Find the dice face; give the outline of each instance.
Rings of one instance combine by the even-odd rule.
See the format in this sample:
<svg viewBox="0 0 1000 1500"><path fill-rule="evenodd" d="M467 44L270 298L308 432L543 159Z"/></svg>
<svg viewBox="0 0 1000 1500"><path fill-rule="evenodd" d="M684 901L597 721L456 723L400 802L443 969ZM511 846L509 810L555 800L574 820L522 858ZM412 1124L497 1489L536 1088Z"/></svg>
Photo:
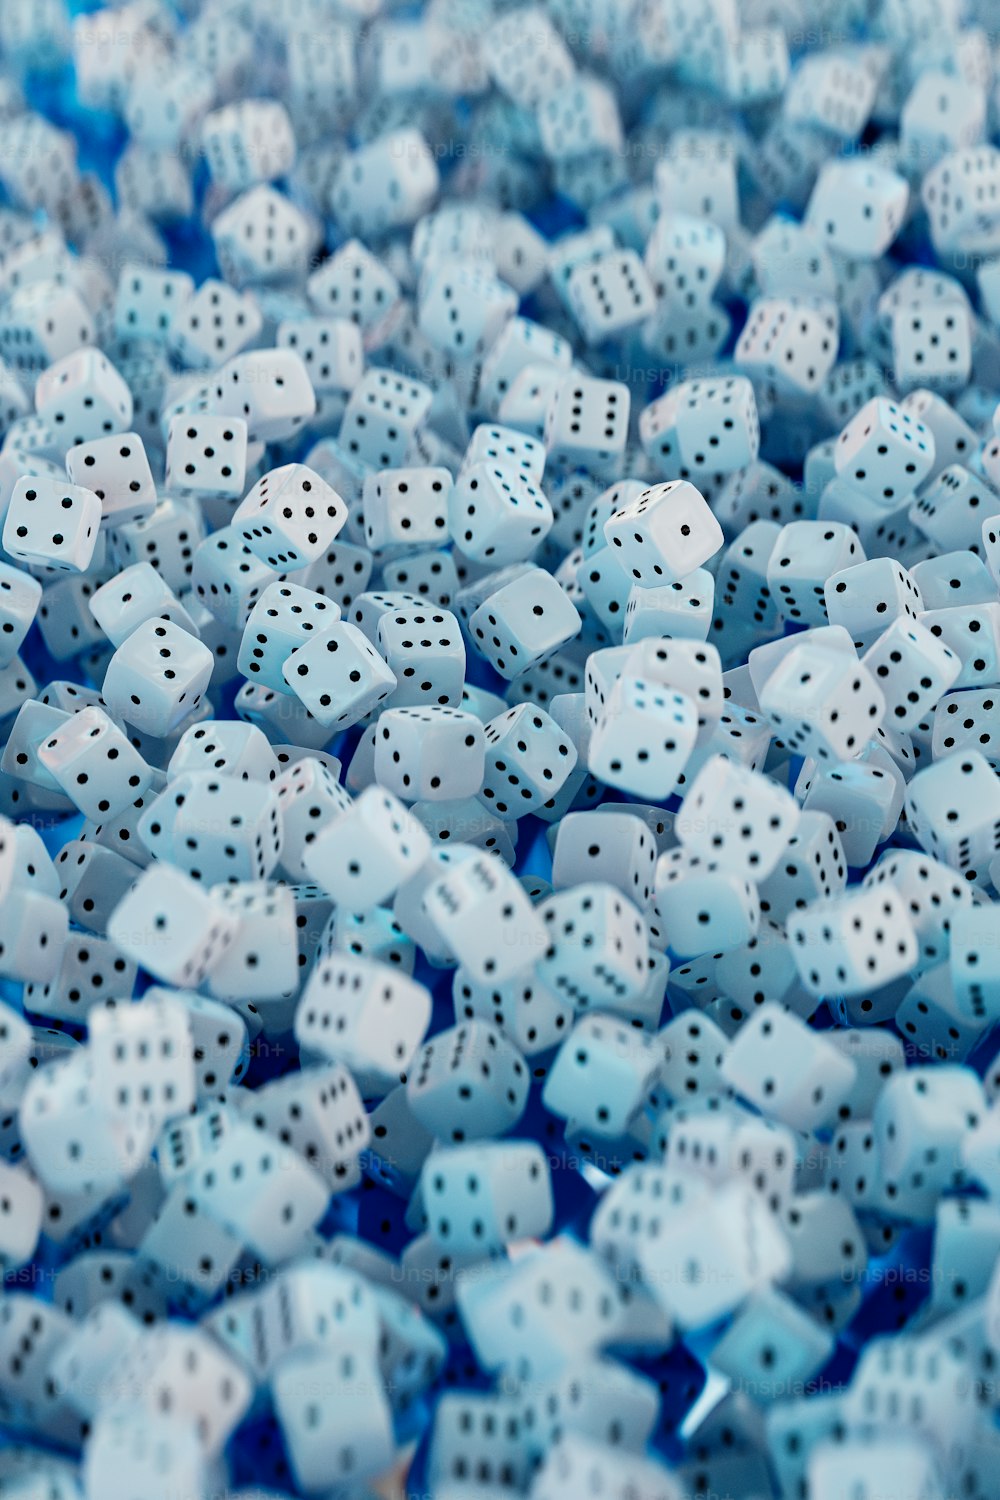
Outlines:
<svg viewBox="0 0 1000 1500"><path fill-rule="evenodd" d="M486 771L481 795L489 807L502 819L514 818L545 803L559 790L576 764L576 750L555 720L542 710L535 710L530 704L518 707L489 721L486 726Z"/></svg>
<svg viewBox="0 0 1000 1500"><path fill-rule="evenodd" d="M464 264L446 263L437 270L429 273L421 286L418 319L420 329L436 347L448 351L461 360L473 359L491 345L505 322L517 309L517 295L489 272Z"/></svg>
<svg viewBox="0 0 1000 1500"><path fill-rule="evenodd" d="M431 704L456 706L460 702L465 673L466 653L457 619L450 612L418 606L389 611L381 616L376 631L377 645L397 683L392 699L392 707Z"/></svg>
<svg viewBox="0 0 1000 1500"><path fill-rule="evenodd" d="M469 626L475 644L502 676L511 679L550 656L579 632L581 625L580 615L564 591L552 577L539 568L529 572L488 597L470 617Z"/></svg>
<svg viewBox="0 0 1000 1500"><path fill-rule="evenodd" d="M628 431L630 400L628 387L619 382L584 379L568 379L561 383L552 397L545 421L544 437L548 461L553 466L583 464L598 476L613 479L620 473Z"/></svg>
<svg viewBox="0 0 1000 1500"><path fill-rule="evenodd" d="M96 493L101 502L103 517L116 526L139 520L152 514L156 506L156 489L142 440L133 432L123 432L113 437L99 437L70 448L66 457L67 472L72 482L85 485Z"/></svg>
<svg viewBox="0 0 1000 1500"><path fill-rule="evenodd" d="M588 341L596 343L608 337L615 337L645 320L655 308L655 296L647 272L635 251L626 251L605 257L590 265L577 267L570 275L567 290L574 315Z"/></svg>
<svg viewBox="0 0 1000 1500"><path fill-rule="evenodd" d="M734 363L749 370L770 376L783 390L802 395L813 394L819 390L835 364L837 353L837 315L834 305L821 299L765 298L753 304L734 353Z"/></svg>
<svg viewBox="0 0 1000 1500"><path fill-rule="evenodd" d="M442 1140L456 1143L487 1138L510 1130L523 1112L530 1082L527 1068L516 1049L489 1024L471 1021L436 1035L420 1049L407 1078L406 1095L411 1111L421 1125Z"/></svg>
<svg viewBox="0 0 1000 1500"><path fill-rule="evenodd" d="M234 498L243 492L246 466L247 426L242 418L201 416L194 418L181 414L171 419L167 450L166 484L180 492L209 497Z"/></svg>
<svg viewBox="0 0 1000 1500"><path fill-rule="evenodd" d="M397 799L376 787L367 788L348 809L330 821L302 856L307 872L336 900L354 912L365 911L394 894L400 884L413 875L430 852L430 841L423 829Z"/></svg>
<svg viewBox="0 0 1000 1500"><path fill-rule="evenodd" d="M406 463L411 440L431 407L432 392L426 385L389 374L382 370L369 370L362 378L351 393L341 426L339 440L348 453L379 469L397 466Z"/></svg>
<svg viewBox="0 0 1000 1500"><path fill-rule="evenodd" d="M374 707L389 697L398 682L394 672L358 629L343 620L304 646L300 646L286 658L281 670L286 684L321 724L340 727L356 722Z"/></svg>
<svg viewBox="0 0 1000 1500"><path fill-rule="evenodd" d="M340 611L336 604L313 591L291 583L275 583L266 588L251 610L243 633L237 666L250 681L260 681L277 692L288 692L288 685L282 674L282 666L292 652L313 636L326 630L338 620Z"/></svg>
<svg viewBox="0 0 1000 1500"><path fill-rule="evenodd" d="M753 386L747 378L738 376L719 382L694 380L683 383L675 390L677 442L683 462L694 472L725 472L744 468L756 459L759 442L759 424Z"/></svg>
<svg viewBox="0 0 1000 1500"><path fill-rule="evenodd" d="M363 351L360 331L350 314L340 316L287 319L277 329L277 347L292 349L302 358L316 393L351 391L360 377L363 367Z"/></svg>
<svg viewBox="0 0 1000 1500"><path fill-rule="evenodd" d="M189 367L198 369L213 368L245 347L260 333L263 321L259 308L251 295L237 291L218 280L207 279L174 317L171 324L170 345Z"/></svg>
<svg viewBox="0 0 1000 1500"><path fill-rule="evenodd" d="M347 321L359 332L357 343L359 361L355 377L345 389L352 388L361 373L361 332L370 332L383 322L400 297L399 282L386 265L355 239L345 244L308 279L307 290L310 301L317 310ZM300 353L306 356L300 340Z"/></svg>
<svg viewBox="0 0 1000 1500"><path fill-rule="evenodd" d="M912 730L956 681L963 669L959 655L937 638L918 621L897 620L870 648L862 659L886 698L885 721L904 731Z"/></svg>
<svg viewBox="0 0 1000 1500"><path fill-rule="evenodd" d="M383 235L393 228L414 223L429 207L438 189L438 172L428 146L417 130L403 129L382 135L379 139L349 154L336 174L331 191L331 204L347 232L365 237Z"/></svg>
<svg viewBox="0 0 1000 1500"><path fill-rule="evenodd" d="M11 556L26 562L42 564L69 572L85 572L95 550L101 517L101 501L92 491L84 487L26 477L15 484L3 529L3 545Z"/></svg>
<svg viewBox="0 0 1000 1500"><path fill-rule="evenodd" d="M40 377L36 387L36 410L39 416L54 428L60 443L68 447L104 433L121 431L129 425L132 415L132 398L126 383L104 355L95 350L83 349L55 363Z"/></svg>
<svg viewBox="0 0 1000 1500"><path fill-rule="evenodd" d="M514 469L491 461L477 461L461 472L452 492L449 504L449 530L469 558L499 568L526 558L552 528L553 516L548 500L538 488Z"/></svg>
<svg viewBox="0 0 1000 1500"><path fill-rule="evenodd" d="M788 793L758 774L729 763L717 755L706 763L687 791L675 828L685 847L752 879L764 878L773 869L799 823L800 811Z"/></svg>
<svg viewBox="0 0 1000 1500"><path fill-rule="evenodd" d="M788 620L821 626L827 622L825 582L836 571L866 561L864 551L855 532L841 522L790 522L779 532L767 563L766 574L768 588L780 611Z"/></svg>
<svg viewBox="0 0 1000 1500"><path fill-rule="evenodd" d="M603 781L639 796L667 796L676 786L697 739L697 714L689 697L638 677L624 676L615 683L591 737L588 761L589 769Z"/></svg>
<svg viewBox="0 0 1000 1500"><path fill-rule="evenodd" d="M887 888L873 907L863 899L849 894L832 901L820 902L789 917L789 932L793 954L803 981L813 994L857 994L877 987L906 972L916 957L916 940L903 903L895 892Z"/></svg>
<svg viewBox="0 0 1000 1500"><path fill-rule="evenodd" d="M876 558L831 575L823 589L830 625L841 625L850 632L859 648L882 633L896 619L902 616L915 621L923 602L908 572L890 558Z"/></svg>
<svg viewBox="0 0 1000 1500"><path fill-rule="evenodd" d="M374 550L390 549L410 551L423 545L439 545L448 538L448 501L452 486L451 474L442 468L385 470L366 477L363 494L366 542Z"/></svg>
<svg viewBox="0 0 1000 1500"><path fill-rule="evenodd" d="M194 293L194 280L184 272L160 271L136 263L122 267L119 278L114 314L116 330L124 337L149 338L164 342L175 316Z"/></svg>
<svg viewBox="0 0 1000 1500"><path fill-rule="evenodd" d="M810 200L807 222L813 225L831 248L860 259L873 259L883 253L895 237L902 223L909 195L906 180L893 172L856 161L830 163L822 172Z"/></svg>
<svg viewBox="0 0 1000 1500"><path fill-rule="evenodd" d="M791 649L761 689L761 707L788 747L808 754L825 763L857 757L885 716L886 698L868 667L852 656L826 646L805 644Z"/></svg>
<svg viewBox="0 0 1000 1500"><path fill-rule="evenodd" d="M92 707L73 715L65 726L45 741L38 753L41 762L73 799L84 815L96 819L119 814L151 784L152 772L124 735L100 708Z"/></svg>

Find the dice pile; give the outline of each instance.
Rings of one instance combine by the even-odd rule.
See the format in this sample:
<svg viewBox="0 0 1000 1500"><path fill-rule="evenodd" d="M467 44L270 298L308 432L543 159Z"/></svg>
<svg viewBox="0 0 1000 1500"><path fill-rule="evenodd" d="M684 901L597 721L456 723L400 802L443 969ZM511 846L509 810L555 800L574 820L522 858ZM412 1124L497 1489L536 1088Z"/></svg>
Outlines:
<svg viewBox="0 0 1000 1500"><path fill-rule="evenodd" d="M996 1500L1000 1434L1000 149L995 9L983 0L425 0L131 0L115 10L63 0L0 0L0 1497L6 1500L706 1500Z"/></svg>

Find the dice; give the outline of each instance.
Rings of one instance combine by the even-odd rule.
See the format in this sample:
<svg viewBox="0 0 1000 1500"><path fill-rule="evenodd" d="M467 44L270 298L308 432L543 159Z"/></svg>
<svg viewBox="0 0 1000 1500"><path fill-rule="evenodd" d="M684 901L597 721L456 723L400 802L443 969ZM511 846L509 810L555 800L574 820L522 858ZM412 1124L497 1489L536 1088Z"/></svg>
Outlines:
<svg viewBox="0 0 1000 1500"><path fill-rule="evenodd" d="M270 567L287 571L304 568L321 557L342 528L347 518L347 509L338 493L316 473L304 465L290 464L268 472L253 487L234 513L233 524L248 548Z"/></svg>
<svg viewBox="0 0 1000 1500"><path fill-rule="evenodd" d="M407 1076L406 1097L413 1115L424 1128L443 1141L454 1144L491 1138L514 1127L524 1110L530 1081L527 1068L516 1048L489 1024L475 1020L439 1033L421 1047Z"/></svg>
<svg viewBox="0 0 1000 1500"><path fill-rule="evenodd" d="M205 498L233 499L242 494L246 472L248 429L244 418L180 413L171 418L167 443L166 480L167 488Z"/></svg>
<svg viewBox="0 0 1000 1500"><path fill-rule="evenodd" d="M756 772L745 769L717 755L708 759L687 789L681 810L675 821L675 832L685 848L751 879L763 879L774 869L799 825L800 811L789 793Z"/></svg>
<svg viewBox="0 0 1000 1500"><path fill-rule="evenodd" d="M96 547L102 512L100 500L93 491L82 486L61 483L57 480L25 476L14 485L3 528L3 545L10 556L22 561L46 566L69 572L81 573L87 570Z"/></svg>
<svg viewBox="0 0 1000 1500"><path fill-rule="evenodd" d="M545 1235L551 1225L553 1213L551 1178L547 1159L537 1144L531 1141L495 1143L486 1142L443 1147L427 1157L421 1177L421 1189L427 1208L430 1229L441 1246L452 1253L482 1258L495 1253L516 1238Z"/></svg>
<svg viewBox="0 0 1000 1500"><path fill-rule="evenodd" d="M212 673L213 656L205 645L172 622L151 619L138 627L117 649L107 667L102 690L104 698L112 712L140 730L153 735L166 735L198 708Z"/></svg>
<svg viewBox="0 0 1000 1500"><path fill-rule="evenodd" d="M475 796L481 788L485 771L485 738L481 721L472 714L448 706L428 705L424 707L405 707L385 709L379 717L375 739L375 774L380 784L404 800L440 800Z"/></svg>
<svg viewBox="0 0 1000 1500"><path fill-rule="evenodd" d="M723 531L699 491L687 481L677 480L645 490L635 501L619 510L604 524L605 537L626 573L638 583L648 586L677 581L710 559L723 545Z"/></svg>

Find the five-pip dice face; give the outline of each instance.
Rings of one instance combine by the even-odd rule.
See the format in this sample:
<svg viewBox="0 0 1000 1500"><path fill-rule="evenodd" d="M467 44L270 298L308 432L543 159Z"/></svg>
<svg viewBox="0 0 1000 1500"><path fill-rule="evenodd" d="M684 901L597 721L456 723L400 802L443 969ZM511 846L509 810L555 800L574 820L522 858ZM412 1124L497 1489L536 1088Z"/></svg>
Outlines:
<svg viewBox="0 0 1000 1500"><path fill-rule="evenodd" d="M967 307L950 304L941 306L899 308L895 313L892 322L893 358L895 383L900 390L907 391L915 387L932 386L939 390L954 392L961 390L968 383L973 353L973 329Z"/></svg>
<svg viewBox="0 0 1000 1500"><path fill-rule="evenodd" d="M166 485L180 491L207 497L235 498L243 492L246 468L247 426L241 417L193 416L181 413L172 418L168 437L166 467Z"/></svg>
<svg viewBox="0 0 1000 1500"><path fill-rule="evenodd" d="M870 647L862 660L886 697L886 723L906 733L914 728L957 680L962 671L962 662L957 652L936 637L920 622L902 618L895 621Z"/></svg>
<svg viewBox="0 0 1000 1500"><path fill-rule="evenodd" d="M89 565L96 545L101 518L101 501L90 489L52 479L43 479L26 476L15 483L3 529L3 546L11 556L26 562L44 565L69 572L84 572Z"/></svg>

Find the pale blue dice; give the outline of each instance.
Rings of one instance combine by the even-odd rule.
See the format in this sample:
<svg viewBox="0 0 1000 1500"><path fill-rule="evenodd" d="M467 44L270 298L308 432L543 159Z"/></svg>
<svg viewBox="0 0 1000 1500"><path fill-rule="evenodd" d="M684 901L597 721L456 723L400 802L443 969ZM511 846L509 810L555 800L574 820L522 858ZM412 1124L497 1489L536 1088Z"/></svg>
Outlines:
<svg viewBox="0 0 1000 1500"><path fill-rule="evenodd" d="M622 1136L656 1082L660 1066L660 1052L653 1040L614 1017L597 1014L582 1017L562 1045L548 1074L542 1094L546 1108L603 1136Z"/></svg>
<svg viewBox="0 0 1000 1500"><path fill-rule="evenodd" d="M420 1049L407 1072L406 1092L409 1108L422 1126L442 1141L455 1144L501 1135L515 1126L526 1105L530 1081L528 1068L517 1049L496 1028L482 1021L469 1021L437 1034Z"/></svg>
<svg viewBox="0 0 1000 1500"><path fill-rule="evenodd" d="M397 677L388 664L357 627L340 619L324 632L292 651L284 661L281 671L285 684L321 725L329 726L331 732L355 723L390 696L397 684Z"/></svg>
<svg viewBox="0 0 1000 1500"><path fill-rule="evenodd" d="M106 670L102 691L110 711L139 730L154 735L166 735L199 708L213 670L213 655L204 644L173 623L154 619L138 627L115 652Z"/></svg>
<svg viewBox="0 0 1000 1500"><path fill-rule="evenodd" d="M473 797L480 791L485 770L485 737L482 722L473 714L449 706L427 705L384 709L378 718L375 736L375 774L380 784L407 802L425 799L436 801Z"/></svg>
<svg viewBox="0 0 1000 1500"><path fill-rule="evenodd" d="M540 568L532 568L490 594L473 613L469 621L470 637L478 650L506 680L512 680L550 656L575 637L581 629L581 617L574 603L553 575Z"/></svg>
<svg viewBox="0 0 1000 1500"><path fill-rule="evenodd" d="M237 665L239 670L249 681L260 682L277 692L288 693L289 687L282 673L283 664L291 653L314 636L323 633L340 618L340 608L335 601L294 583L275 582L266 588L252 608L243 631Z"/></svg>
<svg viewBox="0 0 1000 1500"><path fill-rule="evenodd" d="M425 1162L420 1184L431 1232L444 1249L485 1258L516 1239L545 1236L551 1226L553 1213L552 1189L548 1161L540 1146L532 1141L491 1142L446 1147L432 1152Z"/></svg>

